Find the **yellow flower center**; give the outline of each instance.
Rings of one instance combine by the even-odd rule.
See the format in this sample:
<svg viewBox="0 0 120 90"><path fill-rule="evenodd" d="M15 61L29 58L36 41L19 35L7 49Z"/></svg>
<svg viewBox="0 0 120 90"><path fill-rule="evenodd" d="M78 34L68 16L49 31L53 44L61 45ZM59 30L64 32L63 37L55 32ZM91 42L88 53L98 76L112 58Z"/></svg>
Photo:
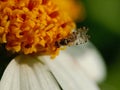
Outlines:
<svg viewBox="0 0 120 90"><path fill-rule="evenodd" d="M17 52L25 54L31 54L36 53L43 54L54 55L58 54L58 52L60 48L58 48L55 46L55 42L63 38L64 38L71 33L71 31L75 28L75 24L74 23L71 19L65 12L60 10L58 6L51 0L0 0L0 42L1 44L4 43L6 44L6 49L15 52Z"/></svg>
<svg viewBox="0 0 120 90"><path fill-rule="evenodd" d="M63 10L68 13L70 17L77 21L80 20L78 21L82 21L83 20L85 15L84 16L85 12L82 2L80 2L81 0L76 1L78 0L52 0L61 8L59 9Z"/></svg>

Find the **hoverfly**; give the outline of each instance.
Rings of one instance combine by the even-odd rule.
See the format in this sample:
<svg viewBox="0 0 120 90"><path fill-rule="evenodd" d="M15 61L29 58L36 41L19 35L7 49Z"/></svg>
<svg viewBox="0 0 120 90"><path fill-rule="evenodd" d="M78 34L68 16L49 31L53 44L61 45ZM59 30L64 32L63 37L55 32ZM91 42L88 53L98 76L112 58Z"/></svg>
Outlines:
<svg viewBox="0 0 120 90"><path fill-rule="evenodd" d="M55 46L58 48L62 46L70 46L82 44L88 41L88 35L86 35L86 34L88 30L86 27L83 27L77 30L75 30L65 38L55 42Z"/></svg>

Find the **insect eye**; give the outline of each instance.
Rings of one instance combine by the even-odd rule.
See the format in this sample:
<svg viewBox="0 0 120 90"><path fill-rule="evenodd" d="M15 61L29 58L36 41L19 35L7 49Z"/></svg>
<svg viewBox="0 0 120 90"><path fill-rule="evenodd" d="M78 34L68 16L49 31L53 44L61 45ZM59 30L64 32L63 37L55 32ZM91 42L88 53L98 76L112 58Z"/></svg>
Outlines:
<svg viewBox="0 0 120 90"><path fill-rule="evenodd" d="M67 39L62 39L60 42L61 45L67 45L68 42Z"/></svg>

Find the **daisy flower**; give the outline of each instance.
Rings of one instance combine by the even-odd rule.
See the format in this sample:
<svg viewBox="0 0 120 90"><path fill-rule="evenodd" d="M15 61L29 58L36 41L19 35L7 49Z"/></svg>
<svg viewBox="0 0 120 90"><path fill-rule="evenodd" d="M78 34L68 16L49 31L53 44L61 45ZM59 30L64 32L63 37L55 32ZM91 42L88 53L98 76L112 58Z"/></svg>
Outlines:
<svg viewBox="0 0 120 90"><path fill-rule="evenodd" d="M99 89L96 83L103 79L105 74L100 74L105 72L103 66L101 57L98 56L100 55L95 53L98 52L88 43L91 47L87 46L83 50L78 47L72 47L62 51L61 50L66 48L66 46L70 46L83 43L87 41L86 28L81 28L77 30L72 18L68 14L68 13L63 11L58 4L51 0L0 0L0 44L5 46L5 49L13 55L17 55L11 61L4 72L0 82L0 90L89 90L99 90ZM81 62L85 58L87 62ZM95 70L94 66L97 65Z"/></svg>

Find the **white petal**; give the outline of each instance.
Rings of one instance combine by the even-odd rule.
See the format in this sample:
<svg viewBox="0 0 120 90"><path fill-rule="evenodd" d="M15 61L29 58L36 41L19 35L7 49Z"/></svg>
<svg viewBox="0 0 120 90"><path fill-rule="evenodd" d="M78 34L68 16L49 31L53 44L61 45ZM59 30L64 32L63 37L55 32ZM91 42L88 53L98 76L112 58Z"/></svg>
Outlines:
<svg viewBox="0 0 120 90"><path fill-rule="evenodd" d="M12 61L9 66L8 66L6 71L3 73L5 73L1 80L0 86L0 90L13 90L14 87L14 90L20 90L20 86L19 88L20 84L18 76L19 78L19 68L16 62ZM11 84L16 84L14 86Z"/></svg>
<svg viewBox="0 0 120 90"><path fill-rule="evenodd" d="M95 83L91 80L83 73L82 68L80 68L77 62L75 61L77 60L73 60L73 58L68 55L66 55L68 54L62 51L59 56L52 61L53 60L50 60L47 56L42 57L47 65L48 65L51 71L56 78L57 80L60 84L60 85L63 89L64 90L99 90L99 89Z"/></svg>
<svg viewBox="0 0 120 90"><path fill-rule="evenodd" d="M56 80L54 78L46 66L46 65L40 63L37 59L37 58L28 57L26 56L20 56L11 61L11 63L10 63L5 71L1 80L0 86L0 90L60 90L58 85L57 84Z"/></svg>
<svg viewBox="0 0 120 90"><path fill-rule="evenodd" d="M67 53L68 53L76 59L87 75L96 82L100 83L101 82L105 79L106 75L106 69L103 58L102 58L100 54L94 46L89 42L90 43L87 43L83 45L71 47L67 49Z"/></svg>

